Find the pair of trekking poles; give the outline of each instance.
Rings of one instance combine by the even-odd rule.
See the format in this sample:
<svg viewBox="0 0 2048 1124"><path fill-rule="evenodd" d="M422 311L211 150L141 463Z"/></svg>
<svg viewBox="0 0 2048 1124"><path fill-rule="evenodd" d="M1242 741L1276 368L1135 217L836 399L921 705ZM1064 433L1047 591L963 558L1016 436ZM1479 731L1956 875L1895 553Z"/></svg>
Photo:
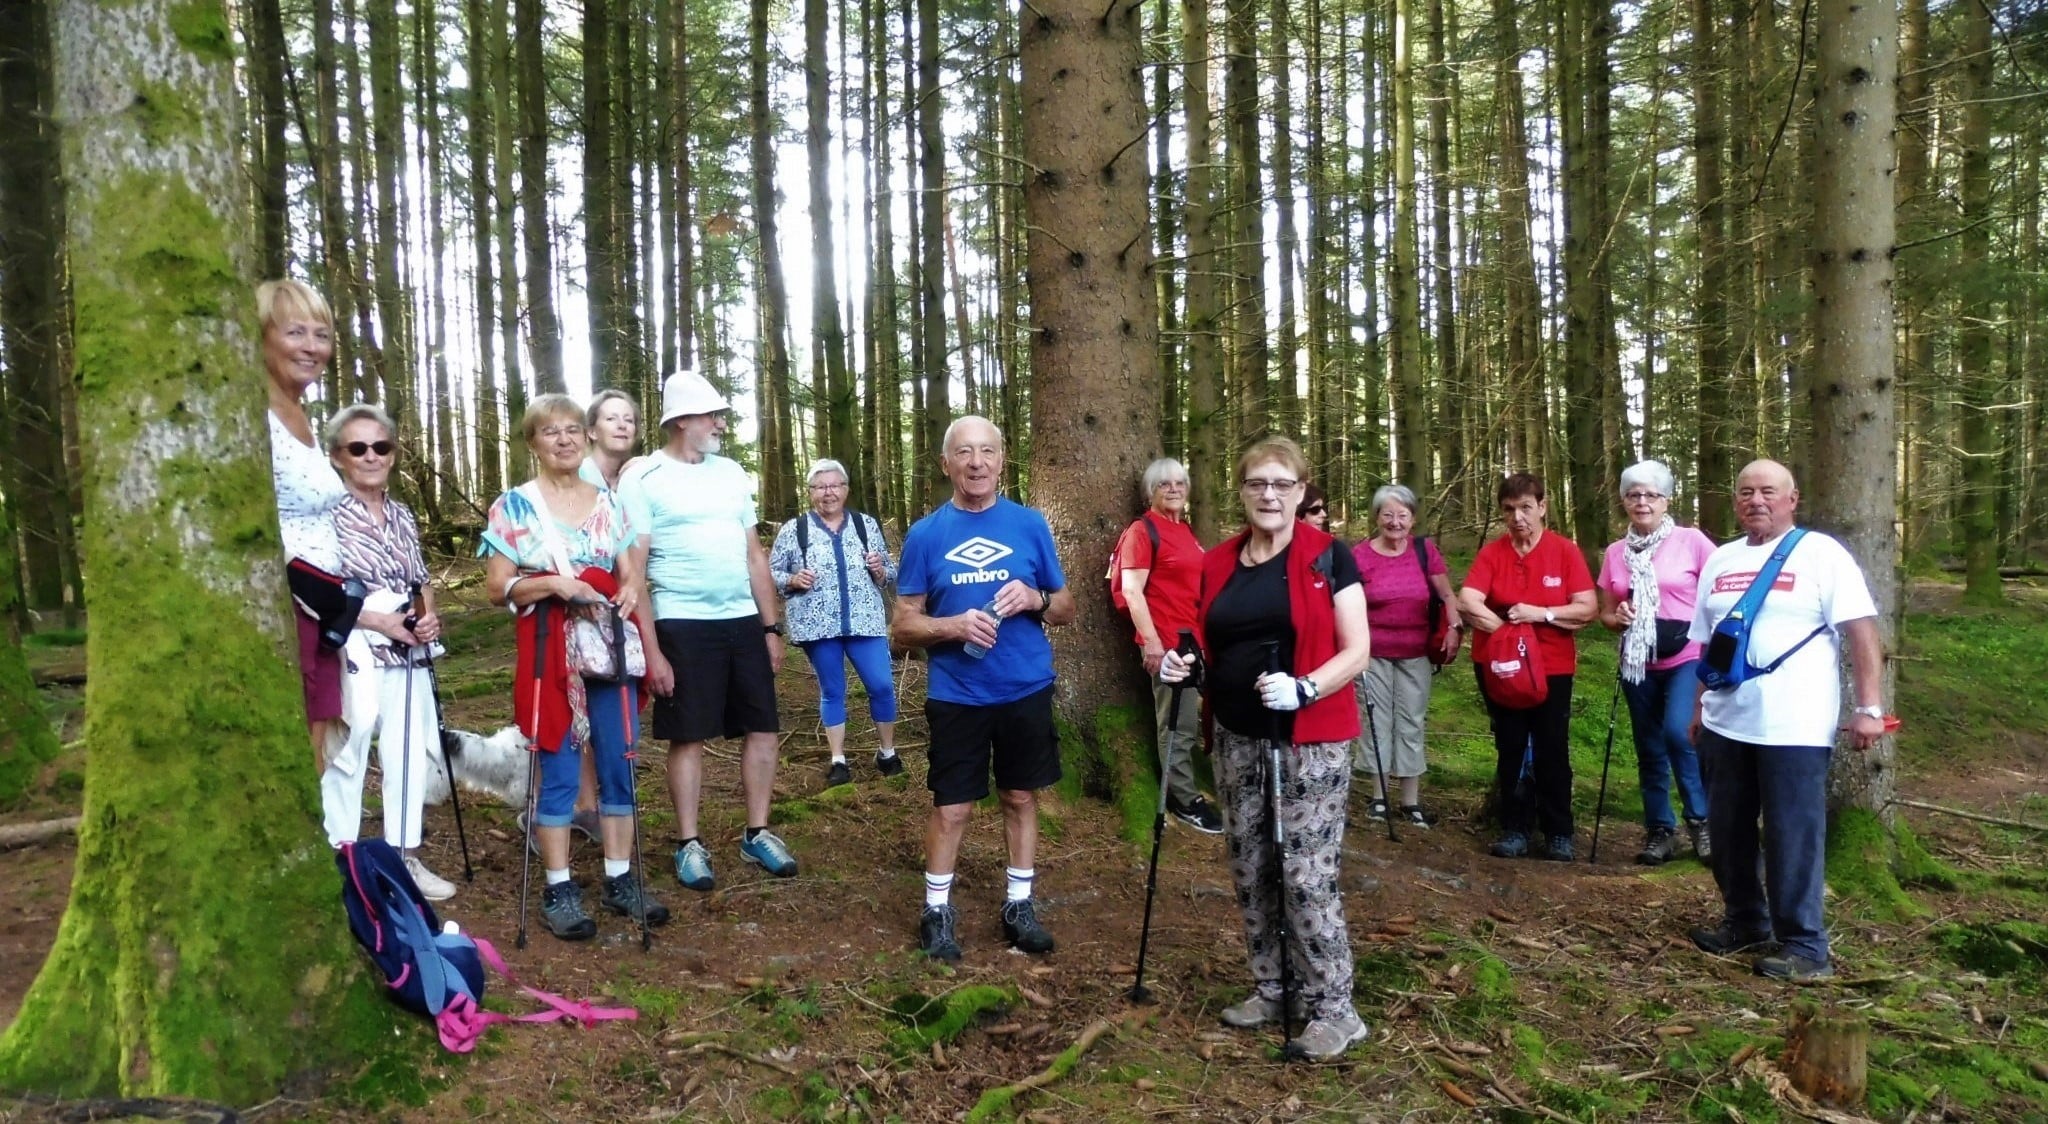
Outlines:
<svg viewBox="0 0 2048 1124"><path fill-rule="evenodd" d="M621 735L628 772L632 826L631 867L635 888L635 912L643 952L651 949L651 929L648 919L642 848L641 816L637 796L637 743L633 729L634 709L626 670L624 618L615 605L604 603L609 611L612 635L613 668L617 676L616 686L621 695L620 710ZM525 823L528 837L523 851L519 921L514 946L523 950L527 944L532 862L536 847L539 758L543 749L538 740L540 721L540 694L545 677L552 602L544 600L534 603L535 637L531 682L534 735L530 741ZM571 602L575 604L599 604L594 602Z"/></svg>

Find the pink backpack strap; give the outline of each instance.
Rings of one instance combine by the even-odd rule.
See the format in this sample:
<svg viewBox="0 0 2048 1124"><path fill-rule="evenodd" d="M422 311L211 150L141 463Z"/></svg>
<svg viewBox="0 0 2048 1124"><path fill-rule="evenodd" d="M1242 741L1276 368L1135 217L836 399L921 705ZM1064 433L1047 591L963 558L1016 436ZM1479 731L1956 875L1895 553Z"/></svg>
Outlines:
<svg viewBox="0 0 2048 1124"><path fill-rule="evenodd" d="M510 1021L539 1022L573 1019L587 1027L597 1022L637 1019L637 1009L629 1007L599 1007L585 1000L569 1000L549 992L527 986L519 981L490 942L482 938L473 938L480 956L487 965L526 995L548 1006L551 1010L517 1018ZM510 1017L498 1016L502 1020Z"/></svg>

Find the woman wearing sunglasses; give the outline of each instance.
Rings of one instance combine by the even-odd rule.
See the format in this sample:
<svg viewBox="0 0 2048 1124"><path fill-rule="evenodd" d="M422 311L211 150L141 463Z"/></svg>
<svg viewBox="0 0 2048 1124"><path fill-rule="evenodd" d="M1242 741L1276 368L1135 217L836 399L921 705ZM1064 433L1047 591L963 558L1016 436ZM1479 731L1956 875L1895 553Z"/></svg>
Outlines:
<svg viewBox="0 0 2048 1124"><path fill-rule="evenodd" d="M387 491L398 452L391 418L375 405L357 404L341 410L326 427L326 448L347 492L332 515L341 576L361 581L368 592L346 647L342 697L348 736L321 776L323 811L330 842L336 845L358 838L370 743L374 739L381 771L384 839L403 854L408 871L427 900L452 898L456 887L427 868L418 857L428 769L439 769L431 757L439 732L429 668L430 650L441 632L414 514Z"/></svg>

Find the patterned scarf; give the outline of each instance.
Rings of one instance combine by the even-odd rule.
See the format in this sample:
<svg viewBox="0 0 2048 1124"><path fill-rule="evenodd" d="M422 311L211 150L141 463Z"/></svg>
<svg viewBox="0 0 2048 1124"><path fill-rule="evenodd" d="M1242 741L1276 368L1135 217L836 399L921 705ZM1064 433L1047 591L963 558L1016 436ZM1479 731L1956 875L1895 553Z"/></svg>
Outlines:
<svg viewBox="0 0 2048 1124"><path fill-rule="evenodd" d="M1676 527L1673 519L1667 515L1656 529L1644 536L1631 528L1625 539L1626 549L1625 556L1629 569L1633 620L1622 636L1621 676L1628 683L1642 683L1656 642L1656 619L1660 599L1658 583L1654 570L1654 552Z"/></svg>

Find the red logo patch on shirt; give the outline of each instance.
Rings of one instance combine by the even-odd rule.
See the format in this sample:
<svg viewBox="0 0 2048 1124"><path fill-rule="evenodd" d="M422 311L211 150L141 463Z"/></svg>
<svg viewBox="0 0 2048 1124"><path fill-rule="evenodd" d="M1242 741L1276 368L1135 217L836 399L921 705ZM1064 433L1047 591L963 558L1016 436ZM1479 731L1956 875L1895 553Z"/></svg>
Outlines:
<svg viewBox="0 0 2048 1124"><path fill-rule="evenodd" d="M1712 592L1716 594L1727 593L1741 594L1747 591L1753 583L1758 571L1728 573L1718 576ZM1774 592L1790 592L1796 587L1796 574L1787 570L1781 570L1772 587Z"/></svg>

